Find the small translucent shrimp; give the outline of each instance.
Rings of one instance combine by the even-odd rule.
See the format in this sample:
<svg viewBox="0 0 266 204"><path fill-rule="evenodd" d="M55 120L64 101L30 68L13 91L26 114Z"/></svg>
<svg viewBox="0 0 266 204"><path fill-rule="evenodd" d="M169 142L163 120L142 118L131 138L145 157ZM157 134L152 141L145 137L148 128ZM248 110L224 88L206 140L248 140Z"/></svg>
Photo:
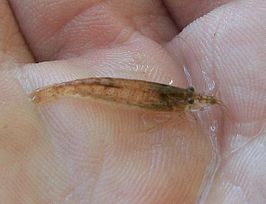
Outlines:
<svg viewBox="0 0 266 204"><path fill-rule="evenodd" d="M213 96L196 93L193 87L189 87L186 89L176 87L158 83L139 80L125 79L104 77L106 78L92 78L80 79L56 84L35 90L31 95L32 101L36 104L45 103L63 97L72 97L100 99L109 102L148 109L156 111L162 111L166 112L186 110L193 111L203 110L206 106L217 104L223 104Z"/></svg>

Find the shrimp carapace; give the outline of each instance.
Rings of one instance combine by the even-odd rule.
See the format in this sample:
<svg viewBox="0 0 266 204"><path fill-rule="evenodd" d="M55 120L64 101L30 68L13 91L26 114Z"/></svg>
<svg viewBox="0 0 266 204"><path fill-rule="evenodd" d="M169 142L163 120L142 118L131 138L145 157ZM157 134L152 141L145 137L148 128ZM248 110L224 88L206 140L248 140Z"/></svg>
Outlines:
<svg viewBox="0 0 266 204"><path fill-rule="evenodd" d="M174 111L187 110L194 111L201 110L210 105L219 104L220 102L213 96L196 93L193 87L188 87L186 89L159 83L140 80L113 78L106 77L102 78L91 78L81 79L55 84L35 90L31 95L32 101L37 104L43 103L64 97L73 97L98 99L119 104L123 104L157 111Z"/></svg>

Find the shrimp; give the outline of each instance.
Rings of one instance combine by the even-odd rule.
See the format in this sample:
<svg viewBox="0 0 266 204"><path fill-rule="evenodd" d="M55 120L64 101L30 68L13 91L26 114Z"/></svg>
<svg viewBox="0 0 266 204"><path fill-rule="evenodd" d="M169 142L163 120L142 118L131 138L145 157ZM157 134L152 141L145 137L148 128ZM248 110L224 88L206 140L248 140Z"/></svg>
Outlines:
<svg viewBox="0 0 266 204"><path fill-rule="evenodd" d="M52 85L38 89L32 92L31 99L35 104L40 104L55 100L64 97L92 98L120 104L142 108L156 111L169 112L175 111L175 112L184 110L195 111L203 110L205 107L216 104L220 104L222 103L213 96L196 93L193 87L189 87L185 89L164 84L139 80L126 79L118 78L101 77L97 78L88 78L75 80Z"/></svg>

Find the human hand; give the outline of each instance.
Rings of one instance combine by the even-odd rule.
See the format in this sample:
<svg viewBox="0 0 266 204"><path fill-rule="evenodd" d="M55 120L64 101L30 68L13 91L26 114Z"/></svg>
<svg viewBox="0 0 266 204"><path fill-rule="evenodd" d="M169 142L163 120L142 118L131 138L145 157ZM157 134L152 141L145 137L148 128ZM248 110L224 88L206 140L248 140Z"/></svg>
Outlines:
<svg viewBox="0 0 266 204"><path fill-rule="evenodd" d="M159 119L165 120L164 116L143 111L125 109L87 100L65 99L39 106L32 104L27 95L36 88L55 83L80 78L96 76L107 76L139 79L168 83L181 87L187 87L187 80L183 70L184 65L188 70L195 88L204 92L219 92L219 96L228 108L231 120L225 119L223 130L217 134L221 161L205 203L264 203L266 191L265 171L266 167L266 132L265 127L266 105L266 32L265 28L266 4L263 0L228 2L219 7L217 0L210 5L207 0L202 2L168 0L164 1L77 1L29 1L9 0L10 5L13 9L13 16L6 1L0 0L1 23L0 28L1 61L0 74L0 142L1 148L0 183L0 201L6 203L195 203L201 192L209 192L201 187L208 170L213 161L212 146L208 135L193 121L181 123L178 117L166 123L160 123ZM192 20L212 10L213 11L186 27ZM146 127L161 126L154 131L145 131ZM20 31L14 20L14 15L20 26ZM215 119L216 109L210 111ZM216 85L213 90L213 80Z"/></svg>

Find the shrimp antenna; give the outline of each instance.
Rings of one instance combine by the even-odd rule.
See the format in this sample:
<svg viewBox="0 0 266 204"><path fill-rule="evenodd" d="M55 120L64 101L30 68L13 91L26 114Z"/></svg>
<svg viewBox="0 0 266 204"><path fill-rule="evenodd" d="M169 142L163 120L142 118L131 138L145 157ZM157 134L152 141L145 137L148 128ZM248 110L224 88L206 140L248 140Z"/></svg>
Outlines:
<svg viewBox="0 0 266 204"><path fill-rule="evenodd" d="M218 105L222 108L223 112L223 113L225 116L227 118L231 121L233 121L233 119L230 113L228 106L226 106L222 100L216 99L216 104Z"/></svg>

